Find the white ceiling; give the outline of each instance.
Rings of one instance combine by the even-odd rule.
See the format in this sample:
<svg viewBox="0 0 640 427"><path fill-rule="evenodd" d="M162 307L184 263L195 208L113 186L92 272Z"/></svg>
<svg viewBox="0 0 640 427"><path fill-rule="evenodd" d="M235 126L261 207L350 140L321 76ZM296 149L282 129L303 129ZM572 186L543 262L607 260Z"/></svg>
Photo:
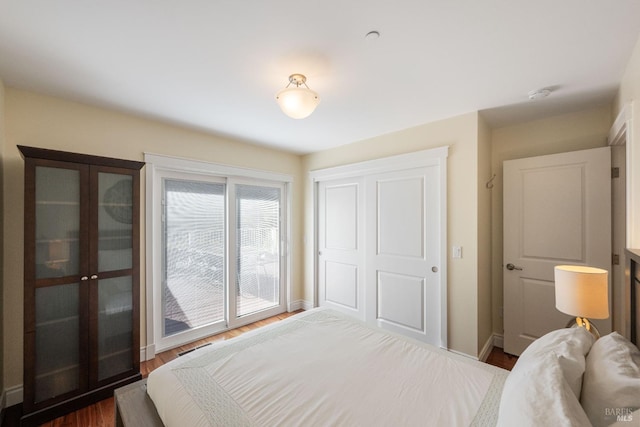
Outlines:
<svg viewBox="0 0 640 427"><path fill-rule="evenodd" d="M493 126L611 103L640 31L640 0L343 0L120 0L98 1L76 0L0 0L0 76L7 85L122 110L222 135L301 153L313 152L480 109ZM291 73L305 73L309 87L319 93L322 102L307 120L288 119L279 109L273 95L285 86ZM550 97L530 102L527 92L544 87L554 89ZM382 33L377 40L364 39L371 29Z"/></svg>

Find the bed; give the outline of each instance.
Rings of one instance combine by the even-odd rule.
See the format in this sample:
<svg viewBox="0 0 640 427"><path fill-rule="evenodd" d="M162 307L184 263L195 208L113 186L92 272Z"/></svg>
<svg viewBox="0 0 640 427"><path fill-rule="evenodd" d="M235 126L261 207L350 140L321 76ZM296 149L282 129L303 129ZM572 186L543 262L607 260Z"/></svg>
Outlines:
<svg viewBox="0 0 640 427"><path fill-rule="evenodd" d="M552 332L535 341L521 356L511 372L403 337L385 332L332 310L320 308L301 313L279 322L183 355L152 372L145 381L116 390L116 426L286 426L290 425L369 426L410 425L425 426L575 426L638 425L640 416L640 349L616 332L596 340L582 328L563 329Z"/></svg>

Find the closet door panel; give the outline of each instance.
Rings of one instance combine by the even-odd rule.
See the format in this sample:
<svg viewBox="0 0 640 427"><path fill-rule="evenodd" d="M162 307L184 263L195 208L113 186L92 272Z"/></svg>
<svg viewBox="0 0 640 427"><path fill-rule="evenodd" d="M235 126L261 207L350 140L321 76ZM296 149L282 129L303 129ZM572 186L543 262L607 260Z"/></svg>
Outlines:
<svg viewBox="0 0 640 427"><path fill-rule="evenodd" d="M382 271L378 271L377 278L377 318L401 328L407 328L415 331L422 332L425 327L425 281L423 277L388 272Z"/></svg>
<svg viewBox="0 0 640 427"><path fill-rule="evenodd" d="M313 171L310 176L315 180L317 249L317 287L319 304L356 316L370 325L378 327L438 346L447 347L446 220L446 162L448 147L437 148Z"/></svg>
<svg viewBox="0 0 640 427"><path fill-rule="evenodd" d="M326 261L324 265L325 288L324 286L325 301L331 303L357 310L358 306L358 267L355 265L342 263L331 261Z"/></svg>
<svg viewBox="0 0 640 427"><path fill-rule="evenodd" d="M363 202L364 192L361 178L322 182L318 184L319 198L319 223L318 227L319 239L319 302L321 306L328 306L355 316L364 320L364 218Z"/></svg>
<svg viewBox="0 0 640 427"><path fill-rule="evenodd" d="M376 204L375 219L377 231L376 253L380 255L406 257L416 259L424 259L424 213L425 207L424 176L411 176L409 177L396 177L388 179L381 179L376 182Z"/></svg>
<svg viewBox="0 0 640 427"><path fill-rule="evenodd" d="M366 178L367 194L367 236L370 236L367 246L367 276L371 285L367 288L368 298L368 320L383 328L434 344L439 344L440 324L440 285L438 272L439 260L439 229L438 166L433 166L371 175Z"/></svg>

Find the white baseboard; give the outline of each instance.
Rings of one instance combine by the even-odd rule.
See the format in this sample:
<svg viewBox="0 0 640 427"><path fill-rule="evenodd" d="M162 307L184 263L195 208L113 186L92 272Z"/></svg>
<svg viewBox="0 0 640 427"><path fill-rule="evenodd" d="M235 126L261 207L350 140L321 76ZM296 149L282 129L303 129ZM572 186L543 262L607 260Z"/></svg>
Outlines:
<svg viewBox="0 0 640 427"><path fill-rule="evenodd" d="M471 355L458 351L450 349L447 350L447 351L467 358L472 359L477 361L479 359L476 357Z"/></svg>
<svg viewBox="0 0 640 427"><path fill-rule="evenodd" d="M302 309L306 311L307 310L309 310L313 308L313 303L309 301L303 300L297 300L289 303L288 310L288 312L291 312Z"/></svg>
<svg viewBox="0 0 640 427"><path fill-rule="evenodd" d="M140 362L154 359L156 355L155 349L155 345L151 343L151 345L145 347L141 347L140 350Z"/></svg>
<svg viewBox="0 0 640 427"><path fill-rule="evenodd" d="M501 334L495 334L494 332L493 336L494 338L493 343L494 347L504 348L504 336Z"/></svg>
<svg viewBox="0 0 640 427"><path fill-rule="evenodd" d="M6 407L14 406L23 402L23 388L22 384L15 386L11 387L5 390L6 398Z"/></svg>
<svg viewBox="0 0 640 427"><path fill-rule="evenodd" d="M495 338L493 334L489 336L489 337L485 343L478 356L478 359L483 362L486 362L494 346L494 344Z"/></svg>
<svg viewBox="0 0 640 427"><path fill-rule="evenodd" d="M483 347L479 355L479 360L486 362L486 361L494 347L503 348L504 346L504 337L502 334L498 334L494 333L489 338Z"/></svg>
<svg viewBox="0 0 640 427"><path fill-rule="evenodd" d="M468 354L453 350L449 349L447 350L451 352L465 357L484 362L486 361L492 350L495 347L503 348L504 338L502 334L493 333L487 340L480 353L477 358Z"/></svg>

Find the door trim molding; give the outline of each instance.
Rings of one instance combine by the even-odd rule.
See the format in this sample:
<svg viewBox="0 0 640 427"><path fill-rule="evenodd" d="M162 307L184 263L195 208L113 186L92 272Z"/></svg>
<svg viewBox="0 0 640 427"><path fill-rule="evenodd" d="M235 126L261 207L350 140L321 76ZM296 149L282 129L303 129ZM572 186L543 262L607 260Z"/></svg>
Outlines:
<svg viewBox="0 0 640 427"><path fill-rule="evenodd" d="M441 147L349 164L310 171L309 178L312 183L313 219L313 246L313 306L317 307L319 303L319 264L318 260L319 242L318 236L319 222L319 193L318 188L321 181L349 178L422 167L439 165L440 193L440 229L439 233L440 245L440 336L440 347L448 349L447 270L447 159L449 151L449 145Z"/></svg>
<svg viewBox="0 0 640 427"><path fill-rule="evenodd" d="M634 102L629 102L623 106L610 129L607 141L609 146L625 146L626 158L626 247L633 247L640 246L640 238L638 235L640 226L636 227L633 220L640 212L640 198L634 197L634 190L633 185L637 180L635 175L639 172L634 171L633 164L634 145L633 140L633 112Z"/></svg>
<svg viewBox="0 0 640 427"><path fill-rule="evenodd" d="M344 165L310 171L309 175L313 182L354 177L420 167L429 166L440 162L440 159L447 159L449 146L444 146L437 148L397 155Z"/></svg>

